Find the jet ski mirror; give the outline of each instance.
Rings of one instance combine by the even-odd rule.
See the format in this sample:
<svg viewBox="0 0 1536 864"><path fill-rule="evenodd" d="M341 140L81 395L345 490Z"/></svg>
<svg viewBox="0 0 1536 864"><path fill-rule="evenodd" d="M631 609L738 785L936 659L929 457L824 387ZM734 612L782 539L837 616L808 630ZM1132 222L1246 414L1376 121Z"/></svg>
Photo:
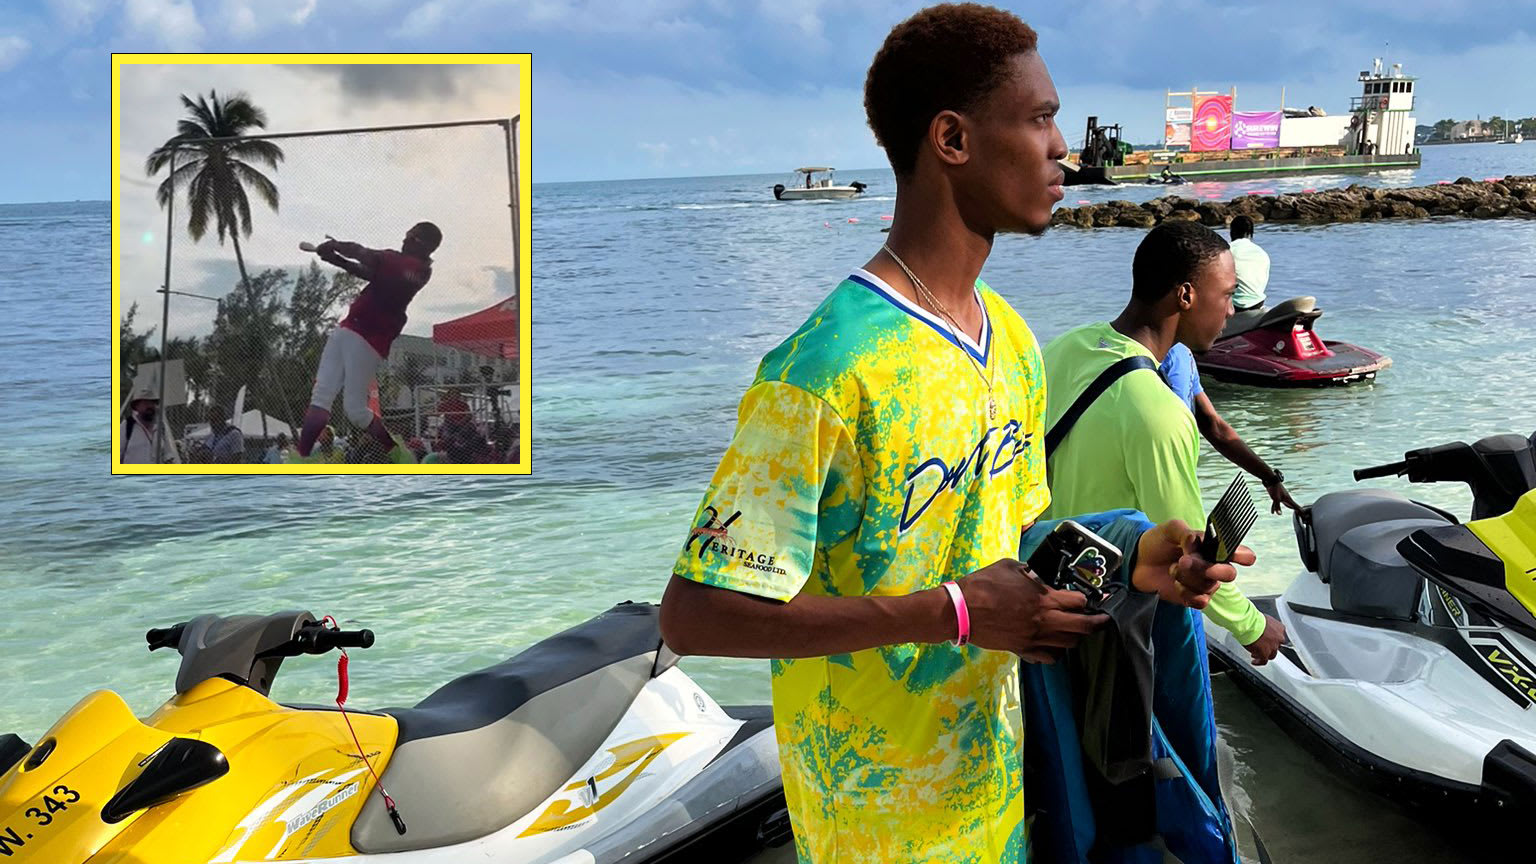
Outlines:
<svg viewBox="0 0 1536 864"><path fill-rule="evenodd" d="M141 810L162 803L223 776L230 769L226 757L214 746L204 741L179 737L173 738L147 759L142 772L118 791L103 807L101 817L105 823L114 824Z"/></svg>
<svg viewBox="0 0 1536 864"><path fill-rule="evenodd" d="M2 775L31 752L32 747L17 735L13 733L0 734L0 775Z"/></svg>

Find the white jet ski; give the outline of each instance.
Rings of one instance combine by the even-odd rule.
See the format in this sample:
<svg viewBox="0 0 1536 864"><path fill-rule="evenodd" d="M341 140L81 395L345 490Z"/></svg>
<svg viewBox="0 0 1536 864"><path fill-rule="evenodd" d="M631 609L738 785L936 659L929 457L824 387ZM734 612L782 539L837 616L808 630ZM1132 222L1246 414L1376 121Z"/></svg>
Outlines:
<svg viewBox="0 0 1536 864"><path fill-rule="evenodd" d="M1430 807L1441 815L1536 814L1536 500L1536 436L1500 435L1469 444L1455 443L1409 451L1401 462L1355 471L1355 480L1402 474L1411 482L1465 482L1474 491L1473 521L1462 526L1452 514L1387 490L1355 490L1326 494L1294 517L1303 571L1281 595L1252 598L1261 610L1283 622L1290 638L1273 661L1257 668L1231 634L1206 623L1211 655L1243 689L1274 709L1270 715L1329 762L1399 802Z"/></svg>

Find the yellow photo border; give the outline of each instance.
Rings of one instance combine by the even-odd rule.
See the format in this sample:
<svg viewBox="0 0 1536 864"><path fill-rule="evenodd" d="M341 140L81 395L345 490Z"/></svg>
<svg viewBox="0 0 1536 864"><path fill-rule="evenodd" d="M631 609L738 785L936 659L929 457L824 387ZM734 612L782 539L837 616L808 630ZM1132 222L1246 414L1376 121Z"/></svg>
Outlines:
<svg viewBox="0 0 1536 864"><path fill-rule="evenodd" d="M529 127L531 112L531 54L435 54L253 53L162 54L116 53L112 54L112 233L111 412L112 444L109 456L112 474L193 475L218 474L270 475L359 474L430 475L500 474L525 475L531 474L531 138ZM517 463L399 465L395 464L173 464L155 465L121 464L120 382L119 301L120 70L123 65L205 64L210 65L283 65L302 64L488 65L519 65L519 113L506 119L517 118L519 226L518 260L519 304L519 458Z"/></svg>

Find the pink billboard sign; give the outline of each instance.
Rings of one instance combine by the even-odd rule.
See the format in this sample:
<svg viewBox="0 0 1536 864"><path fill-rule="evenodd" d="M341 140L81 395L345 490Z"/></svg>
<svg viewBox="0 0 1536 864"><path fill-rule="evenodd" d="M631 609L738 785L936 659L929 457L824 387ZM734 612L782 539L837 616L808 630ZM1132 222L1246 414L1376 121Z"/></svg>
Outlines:
<svg viewBox="0 0 1536 864"><path fill-rule="evenodd" d="M1195 152L1228 150L1231 135L1232 101L1231 95L1215 95L1203 98L1194 105L1191 148Z"/></svg>
<svg viewBox="0 0 1536 864"><path fill-rule="evenodd" d="M1237 112L1233 114L1231 133L1231 149L1236 150L1262 148L1275 148L1279 147L1280 129L1283 114L1280 110L1269 112Z"/></svg>

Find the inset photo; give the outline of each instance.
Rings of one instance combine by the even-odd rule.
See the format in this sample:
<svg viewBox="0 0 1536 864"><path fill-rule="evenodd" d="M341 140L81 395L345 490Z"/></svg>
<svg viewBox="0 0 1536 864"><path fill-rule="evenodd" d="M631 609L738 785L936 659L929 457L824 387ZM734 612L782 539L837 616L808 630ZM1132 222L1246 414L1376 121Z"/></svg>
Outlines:
<svg viewBox="0 0 1536 864"><path fill-rule="evenodd" d="M529 55L143 55L115 54L113 60L113 473L530 473Z"/></svg>

